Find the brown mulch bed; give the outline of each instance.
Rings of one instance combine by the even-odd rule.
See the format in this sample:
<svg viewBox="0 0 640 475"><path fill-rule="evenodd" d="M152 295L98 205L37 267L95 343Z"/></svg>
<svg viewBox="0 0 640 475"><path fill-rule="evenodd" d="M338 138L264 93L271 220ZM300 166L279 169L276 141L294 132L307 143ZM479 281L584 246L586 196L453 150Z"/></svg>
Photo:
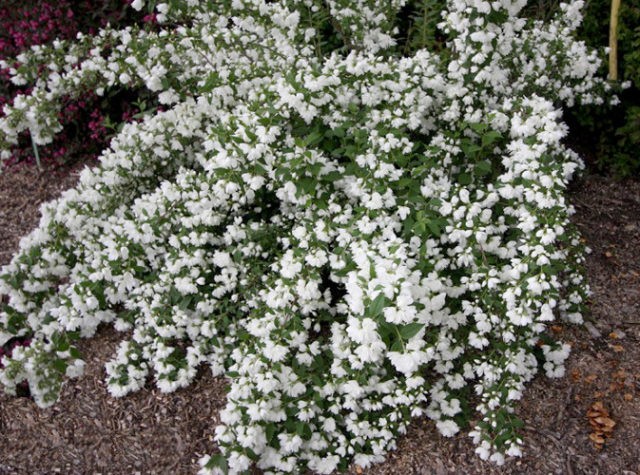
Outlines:
<svg viewBox="0 0 640 475"><path fill-rule="evenodd" d="M81 167L46 169L41 172L35 166L19 164L7 170L0 171L0 265L6 264L17 249L20 239L38 224L40 217L40 204L58 197L61 192L75 185Z"/></svg>
<svg viewBox="0 0 640 475"><path fill-rule="evenodd" d="M611 474L632 475L640 472L640 181L617 182L597 176L589 176L576 185L570 197L578 210L575 219L593 252L588 256L587 269L593 292L589 325L580 328L557 325L552 329L574 345L564 378L550 380L540 375L529 387L517 413L527 423L524 431L525 455L500 467L479 461L467 436L443 439L428 420L417 420L386 462L365 472L375 474ZM65 384L61 401L49 410L38 409L30 399L0 395L0 474L134 474L195 473L197 457L215 448L212 439L219 409L224 405L224 381L212 378L205 369L192 387L167 395L149 387L123 399L112 399L105 390L103 364L111 355L121 337L113 330L105 327L91 340L80 345L87 362L86 374ZM22 236L38 223L38 203L54 197L77 180L77 171L39 174L33 167L12 169L0 176L0 264L7 263ZM587 414L593 403L600 401L616 424L601 450L588 438L592 431Z"/></svg>

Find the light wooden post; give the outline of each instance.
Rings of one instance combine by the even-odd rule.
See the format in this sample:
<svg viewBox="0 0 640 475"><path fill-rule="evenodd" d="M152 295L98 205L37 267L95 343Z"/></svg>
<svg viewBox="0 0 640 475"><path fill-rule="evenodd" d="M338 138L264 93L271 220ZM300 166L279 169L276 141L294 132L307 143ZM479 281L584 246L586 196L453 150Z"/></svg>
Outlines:
<svg viewBox="0 0 640 475"><path fill-rule="evenodd" d="M617 66L618 58L617 52L618 34L618 23L621 0L612 0L611 7L610 29L609 42L609 79L612 81L618 81L618 64Z"/></svg>

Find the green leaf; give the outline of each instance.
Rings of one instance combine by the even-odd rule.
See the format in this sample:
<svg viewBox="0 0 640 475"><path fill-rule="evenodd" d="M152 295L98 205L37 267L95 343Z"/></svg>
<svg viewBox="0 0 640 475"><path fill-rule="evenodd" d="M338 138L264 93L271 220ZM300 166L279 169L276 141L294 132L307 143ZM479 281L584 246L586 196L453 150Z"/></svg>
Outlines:
<svg viewBox="0 0 640 475"><path fill-rule="evenodd" d="M228 474L228 466L226 458L221 454L212 455L206 465L206 467L210 469L213 468L219 468L224 474Z"/></svg>
<svg viewBox="0 0 640 475"><path fill-rule="evenodd" d="M316 190L317 182L315 178L304 177L299 179L297 183L297 187L305 193L310 195L314 195Z"/></svg>
<svg viewBox="0 0 640 475"><path fill-rule="evenodd" d="M466 173L462 173L458 175L458 182L462 185L467 185L471 184L472 180L472 178L470 174Z"/></svg>
<svg viewBox="0 0 640 475"><path fill-rule="evenodd" d="M375 319L377 317L381 315L383 310L386 305L386 297L381 291L377 296L372 302L367 309L366 314L370 317Z"/></svg>
<svg viewBox="0 0 640 475"><path fill-rule="evenodd" d="M485 176L491 173L492 171L492 166L490 162L486 161L482 161L482 162L477 163L474 168L474 173L478 176Z"/></svg>
<svg viewBox="0 0 640 475"><path fill-rule="evenodd" d="M339 138L343 138L345 135L346 134L344 129L342 127L338 127L338 128L332 130L333 134L334 135Z"/></svg>
<svg viewBox="0 0 640 475"><path fill-rule="evenodd" d="M418 323L411 323L403 326L400 330L400 334L404 340L408 340L417 335L420 330L424 327L424 324Z"/></svg>
<svg viewBox="0 0 640 475"><path fill-rule="evenodd" d="M402 341L398 339L397 338L391 346L390 351L393 352L402 352L404 351L404 347Z"/></svg>
<svg viewBox="0 0 640 475"><path fill-rule="evenodd" d="M442 200L441 200L437 198L432 198L429 200L429 204L432 208L437 209L441 207L442 205Z"/></svg>
<svg viewBox="0 0 640 475"><path fill-rule="evenodd" d="M313 130L310 134L305 137L305 140L308 145L315 145L319 143L324 137L324 133L318 130Z"/></svg>
<svg viewBox="0 0 640 475"><path fill-rule="evenodd" d="M10 316L7 325L7 330L14 336L24 325L24 316L17 314Z"/></svg>
<svg viewBox="0 0 640 475"><path fill-rule="evenodd" d="M271 423L265 426L265 433L267 442L271 442L276 432L276 428L275 424Z"/></svg>
<svg viewBox="0 0 640 475"><path fill-rule="evenodd" d="M189 295L184 297L183 297L179 303L178 306L180 310L184 311L188 309L193 299L193 295Z"/></svg>
<svg viewBox="0 0 640 475"><path fill-rule="evenodd" d="M470 143L466 144L462 144L461 146L465 154L472 157L476 156L476 154L482 150L482 149L483 148L478 145Z"/></svg>
<svg viewBox="0 0 640 475"><path fill-rule="evenodd" d="M477 133L482 134L487 130L488 126L487 124L483 123L472 123L468 125L470 126L470 128Z"/></svg>
<svg viewBox="0 0 640 475"><path fill-rule="evenodd" d="M202 93L203 92L208 92L212 91L214 87L218 84L220 79L218 73L216 72L212 72L209 76L204 84L201 88Z"/></svg>
<svg viewBox="0 0 640 475"><path fill-rule="evenodd" d="M344 154L346 157L353 158L357 154L358 150L358 148L352 145L346 145L348 146L344 147Z"/></svg>
<svg viewBox="0 0 640 475"><path fill-rule="evenodd" d="M482 135L482 147L486 147L492 144L501 138L502 138L502 136L499 132L495 131L490 131Z"/></svg>
<svg viewBox="0 0 640 475"><path fill-rule="evenodd" d="M441 229L439 223L435 220L428 220L427 224L430 230L436 237L440 237L441 235Z"/></svg>
<svg viewBox="0 0 640 475"><path fill-rule="evenodd" d="M244 450L247 456L253 460L253 461L257 461L259 457L258 456L251 448L247 447L245 447Z"/></svg>
<svg viewBox="0 0 640 475"><path fill-rule="evenodd" d="M396 334L395 325L382 320L381 322L378 322L378 332L381 337L385 343L390 344L393 338Z"/></svg>
<svg viewBox="0 0 640 475"><path fill-rule="evenodd" d="M169 291L168 297L171 305L175 305L179 303L182 299L182 294L180 293L176 287L172 286Z"/></svg>
<svg viewBox="0 0 640 475"><path fill-rule="evenodd" d="M61 338L57 344L56 346L57 346L56 350L59 351L63 352L68 350L70 347L70 345L67 339L65 338Z"/></svg>
<svg viewBox="0 0 640 475"><path fill-rule="evenodd" d="M70 347L69 352L71 357L75 359L79 359L81 358L81 354L77 348L75 347Z"/></svg>
<svg viewBox="0 0 640 475"><path fill-rule="evenodd" d="M65 360L61 359L56 359L52 361L52 366L58 371L63 374L67 372L66 371L68 364Z"/></svg>
<svg viewBox="0 0 640 475"><path fill-rule="evenodd" d="M513 415L510 422L514 429L519 429L524 427L524 425L525 425L523 420Z"/></svg>

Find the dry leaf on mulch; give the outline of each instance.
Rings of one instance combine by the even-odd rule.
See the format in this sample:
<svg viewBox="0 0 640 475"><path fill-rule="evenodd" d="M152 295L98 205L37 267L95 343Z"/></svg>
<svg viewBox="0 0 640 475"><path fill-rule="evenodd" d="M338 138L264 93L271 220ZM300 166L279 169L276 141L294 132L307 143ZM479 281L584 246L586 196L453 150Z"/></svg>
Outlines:
<svg viewBox="0 0 640 475"><path fill-rule="evenodd" d="M592 432L589 437L596 449L601 450L605 444L605 439L611 437L616 423L610 416L609 412L605 407L602 401L596 401L587 412L587 416L592 429Z"/></svg>

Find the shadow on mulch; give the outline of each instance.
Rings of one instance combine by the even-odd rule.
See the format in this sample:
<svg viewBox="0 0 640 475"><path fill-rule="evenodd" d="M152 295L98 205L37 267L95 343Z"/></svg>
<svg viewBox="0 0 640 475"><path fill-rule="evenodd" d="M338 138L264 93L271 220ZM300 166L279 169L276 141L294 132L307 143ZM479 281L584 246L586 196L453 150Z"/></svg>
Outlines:
<svg viewBox="0 0 640 475"><path fill-rule="evenodd" d="M525 455L500 467L478 460L468 437L461 435L447 440L439 435L430 421L417 419L385 462L365 472L373 474L575 474L640 475L640 181L616 182L597 176L588 176L575 185L570 197L577 210L575 219L592 251L586 263L592 290L590 324L585 327L555 326L553 330L574 346L564 379L536 378L526 392L517 413L524 421ZM224 382L203 371L192 386L168 395L148 388L121 399L110 398L105 388L103 364L113 353L122 336L110 328L102 328L94 339L80 343L87 362L86 372L81 378L67 382L60 402L48 410L39 410L31 400L0 395L0 474L133 474L195 473L199 456L214 449L212 438L220 409L225 403ZM38 203L53 198L77 181L77 172L41 175L33 168L20 168L0 175L0 263L8 262L21 237L38 223ZM601 401L617 425L602 449L595 448L589 437L591 429L586 413L595 401Z"/></svg>

